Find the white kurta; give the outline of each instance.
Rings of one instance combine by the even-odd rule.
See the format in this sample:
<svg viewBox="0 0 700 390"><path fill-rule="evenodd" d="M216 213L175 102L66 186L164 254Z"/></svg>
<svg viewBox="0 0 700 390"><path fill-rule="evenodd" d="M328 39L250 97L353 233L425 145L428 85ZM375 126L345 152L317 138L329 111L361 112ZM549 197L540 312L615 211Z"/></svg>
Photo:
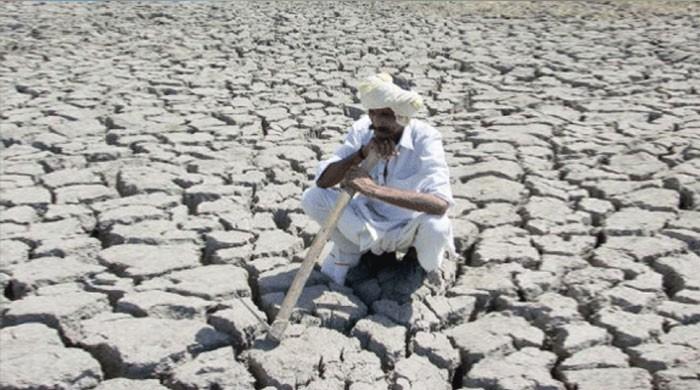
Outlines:
<svg viewBox="0 0 700 390"><path fill-rule="evenodd" d="M377 254L397 250L405 250L411 246L416 247L420 263L427 269L438 266L442 259L430 259L426 257L442 257L445 249L454 254L452 231L449 219L445 216L434 216L392 205L377 199L357 194L341 217L337 228L332 237L335 245L331 254L338 263L354 266L363 252L370 250ZM412 119L404 130L397 147L398 155L388 160L381 160L369 174L380 185L432 194L446 200L450 206L454 205L447 166L440 133L426 123ZM316 174L315 181L331 163L345 159L371 140L373 133L369 127L371 123L369 117L364 116L353 124L344 142L330 158L320 163ZM309 216L322 223L335 201L337 190L313 187L306 191L302 200L302 206Z"/></svg>

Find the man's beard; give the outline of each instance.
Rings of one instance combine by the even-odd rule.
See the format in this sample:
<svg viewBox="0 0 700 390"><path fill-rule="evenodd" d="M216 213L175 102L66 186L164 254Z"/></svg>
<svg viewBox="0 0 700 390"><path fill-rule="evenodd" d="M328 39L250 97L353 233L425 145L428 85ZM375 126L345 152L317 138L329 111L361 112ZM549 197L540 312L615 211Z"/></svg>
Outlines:
<svg viewBox="0 0 700 390"><path fill-rule="evenodd" d="M369 128L373 130L377 135L383 137L383 138L387 138L391 136L391 129L388 127L383 126L379 127L375 127L375 126L371 124Z"/></svg>
<svg viewBox="0 0 700 390"><path fill-rule="evenodd" d="M374 130L378 132L378 133L387 135L391 133L390 128L386 127L379 127Z"/></svg>

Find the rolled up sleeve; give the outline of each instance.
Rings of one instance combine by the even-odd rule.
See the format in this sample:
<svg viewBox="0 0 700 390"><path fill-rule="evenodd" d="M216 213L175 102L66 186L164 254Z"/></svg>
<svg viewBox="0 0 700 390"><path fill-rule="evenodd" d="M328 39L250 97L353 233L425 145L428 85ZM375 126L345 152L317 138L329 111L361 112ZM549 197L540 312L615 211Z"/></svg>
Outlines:
<svg viewBox="0 0 700 390"><path fill-rule="evenodd" d="M421 161L420 175L421 179L418 188L419 192L435 195L447 201L450 208L455 204L451 190L449 170L446 161L441 137L438 135L434 135L427 140L425 147L420 157Z"/></svg>

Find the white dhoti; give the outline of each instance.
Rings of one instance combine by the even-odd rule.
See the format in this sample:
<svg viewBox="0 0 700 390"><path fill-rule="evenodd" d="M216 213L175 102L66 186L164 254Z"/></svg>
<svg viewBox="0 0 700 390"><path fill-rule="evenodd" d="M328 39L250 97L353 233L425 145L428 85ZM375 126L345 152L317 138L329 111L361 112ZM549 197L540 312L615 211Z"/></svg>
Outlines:
<svg viewBox="0 0 700 390"><path fill-rule="evenodd" d="M441 265L447 251L454 256L454 246L451 225L448 217L421 213L415 218L402 221L382 221L367 216L372 212L367 209L367 204L354 197L341 215L337 225L330 235L334 246L322 266L322 271L342 285L349 269L357 265L362 254L369 250L376 254L398 251L405 252L411 247L415 248L420 265L428 272L438 269ZM315 186L306 190L303 194L301 205L307 215L322 225L333 208L340 193L340 189L334 188L323 189Z"/></svg>

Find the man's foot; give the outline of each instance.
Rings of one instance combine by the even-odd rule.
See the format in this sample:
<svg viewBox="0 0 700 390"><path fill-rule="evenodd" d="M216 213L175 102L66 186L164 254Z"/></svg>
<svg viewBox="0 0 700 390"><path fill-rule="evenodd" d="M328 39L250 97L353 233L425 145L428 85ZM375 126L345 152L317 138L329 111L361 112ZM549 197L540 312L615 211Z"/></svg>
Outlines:
<svg viewBox="0 0 700 390"><path fill-rule="evenodd" d="M426 273L425 283L435 294L439 294L444 292L446 288L446 284L441 272L440 269L437 269Z"/></svg>
<svg viewBox="0 0 700 390"><path fill-rule="evenodd" d="M430 288L433 293L438 294L445 292L447 285L446 276L442 267L444 260L439 262L440 266L436 269L430 272L426 271L425 272L424 284ZM401 261L408 262L414 262L416 265L420 264L415 247L410 247ZM447 256L446 252L443 256Z"/></svg>
<svg viewBox="0 0 700 390"><path fill-rule="evenodd" d="M329 254L327 258L325 259L321 268L321 272L328 277L335 283L342 286L344 285L346 277L350 267L344 264L339 264L333 255Z"/></svg>
<svg viewBox="0 0 700 390"><path fill-rule="evenodd" d="M347 273L347 267L342 267L346 269L344 270L340 267L336 267L333 269L327 269L321 268L321 272L328 277L335 283L341 286L344 286L345 281Z"/></svg>

